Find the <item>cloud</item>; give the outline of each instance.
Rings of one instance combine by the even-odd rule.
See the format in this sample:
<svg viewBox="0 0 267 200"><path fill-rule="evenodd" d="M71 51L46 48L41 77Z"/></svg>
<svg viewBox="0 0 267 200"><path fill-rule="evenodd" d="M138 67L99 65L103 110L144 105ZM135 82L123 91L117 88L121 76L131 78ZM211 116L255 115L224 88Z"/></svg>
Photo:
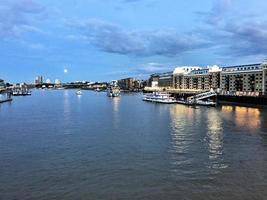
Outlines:
<svg viewBox="0 0 267 200"><path fill-rule="evenodd" d="M69 25L79 31L80 35L70 35L69 38L74 39L78 39L91 45L105 52L125 55L144 56L176 56L188 51L203 47L208 44L204 41L198 39L198 38L191 35L184 35L178 34L176 30L171 29L157 30L127 30L120 26L107 22L95 19L91 19L86 21L81 22L69 23Z"/></svg>
<svg viewBox="0 0 267 200"><path fill-rule="evenodd" d="M230 9L231 9L232 5L232 0L213 0L213 4L211 10L207 12L197 12L197 14L203 17L204 17L204 21L208 24L213 25L218 25L224 18L225 20L225 16Z"/></svg>
<svg viewBox="0 0 267 200"><path fill-rule="evenodd" d="M170 70L170 65L158 63L151 62L149 63L143 64L136 68L135 71L140 73L147 74L163 72Z"/></svg>
<svg viewBox="0 0 267 200"><path fill-rule="evenodd" d="M144 79L146 79L153 73L159 73L173 70L173 65L166 63L162 64L164 63L148 62L150 63L139 64L135 66L133 66L125 70L113 71L108 73L107 75L115 76L119 78L132 77Z"/></svg>
<svg viewBox="0 0 267 200"><path fill-rule="evenodd" d="M260 22L248 21L250 22L242 23L228 23L227 25L223 27L223 30L229 34L229 38L224 39L228 41L228 45L231 53L235 55L241 56L260 55L266 55L267 51L267 22Z"/></svg>
<svg viewBox="0 0 267 200"><path fill-rule="evenodd" d="M36 20L41 17L45 12L45 8L38 3L33 0L2 0L0 3L0 39L3 38L13 36L18 36L26 32L42 32L41 30L33 25L35 21Z"/></svg>
<svg viewBox="0 0 267 200"><path fill-rule="evenodd" d="M256 16L244 14L237 12L234 8L233 4L233 0L215 0L212 7L209 12L201 13L197 13L204 17L202 22L208 27L199 29L200 37L210 41L213 47L218 47L219 51L215 52L220 55L231 57L242 56L253 56L266 55L267 51L267 22L262 17L257 19Z"/></svg>

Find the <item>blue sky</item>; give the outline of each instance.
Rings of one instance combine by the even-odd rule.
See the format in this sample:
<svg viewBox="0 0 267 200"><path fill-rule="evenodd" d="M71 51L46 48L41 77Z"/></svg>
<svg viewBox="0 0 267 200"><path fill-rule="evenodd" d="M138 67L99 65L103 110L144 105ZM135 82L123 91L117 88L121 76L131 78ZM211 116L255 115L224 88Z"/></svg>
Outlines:
<svg viewBox="0 0 267 200"><path fill-rule="evenodd" d="M150 73L173 70L174 66L189 65L199 65L203 66L216 64L221 66L248 63L260 62L267 57L267 3L263 0L204 0L200 1L190 0L112 0L66 0L62 1L48 0L0 0L0 78L13 82L30 81L32 82L37 75L42 75L53 80L57 78L63 81L85 80L96 81L107 81L132 76L139 78L146 78ZM64 73L64 69L68 69L68 73Z"/></svg>

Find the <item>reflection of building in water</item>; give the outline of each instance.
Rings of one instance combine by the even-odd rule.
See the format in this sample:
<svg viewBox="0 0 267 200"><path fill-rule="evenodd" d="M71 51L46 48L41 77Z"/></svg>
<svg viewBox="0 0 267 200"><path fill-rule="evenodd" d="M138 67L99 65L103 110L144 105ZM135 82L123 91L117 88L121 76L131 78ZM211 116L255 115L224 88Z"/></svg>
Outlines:
<svg viewBox="0 0 267 200"><path fill-rule="evenodd" d="M170 124L172 131L169 133L171 133L172 145L172 151L174 151L174 156L175 154L186 153L189 149L189 148L193 143L193 138L192 140L194 134L193 132L189 133L188 130L192 125L191 123L194 123L194 119L198 117L199 113L198 110L195 109L191 107L187 107L182 105L173 105L169 107L170 109ZM177 165L180 162L179 157L174 157L174 161Z"/></svg>
<svg viewBox="0 0 267 200"><path fill-rule="evenodd" d="M64 120L69 120L70 118L70 105L69 96L69 92L68 90L64 90L63 97L63 104L64 108L63 106L64 112Z"/></svg>
<svg viewBox="0 0 267 200"><path fill-rule="evenodd" d="M215 173L217 173L219 169L227 168L228 166L224 163L222 153L223 155L223 129L222 120L219 111L214 109L215 110L209 110L207 114L207 130L208 128L206 141L208 142L209 160L210 160L209 164L209 168L213 169Z"/></svg>
<svg viewBox="0 0 267 200"><path fill-rule="evenodd" d="M207 122L207 129L208 127L207 137L209 149L209 158L212 159L217 159L222 154L223 144L223 134L222 130L223 130L222 126L222 122L218 112L217 110L209 110L207 114L208 121Z"/></svg>
<svg viewBox="0 0 267 200"><path fill-rule="evenodd" d="M111 99L112 100L112 104L113 116L112 120L114 127L116 127L117 128L120 122L119 115L120 98L120 97L116 97Z"/></svg>
<svg viewBox="0 0 267 200"><path fill-rule="evenodd" d="M222 106L222 111L226 113L229 112L230 114L230 112L235 114L235 122L237 126L237 127L242 128L240 127L245 127L251 130L254 130L260 128L260 111L258 108L254 108L235 106Z"/></svg>
<svg viewBox="0 0 267 200"><path fill-rule="evenodd" d="M118 97L114 98L112 98L112 104L113 112L118 112L119 110L120 98Z"/></svg>
<svg viewBox="0 0 267 200"><path fill-rule="evenodd" d="M252 130L254 130L260 128L260 112L258 108L252 108L240 107L236 107L235 109L236 119L235 117L236 125L239 127L244 127L244 126Z"/></svg>
<svg viewBox="0 0 267 200"><path fill-rule="evenodd" d="M222 111L227 113L229 113L227 112L232 113L234 109L233 108L235 107L231 106L222 106Z"/></svg>

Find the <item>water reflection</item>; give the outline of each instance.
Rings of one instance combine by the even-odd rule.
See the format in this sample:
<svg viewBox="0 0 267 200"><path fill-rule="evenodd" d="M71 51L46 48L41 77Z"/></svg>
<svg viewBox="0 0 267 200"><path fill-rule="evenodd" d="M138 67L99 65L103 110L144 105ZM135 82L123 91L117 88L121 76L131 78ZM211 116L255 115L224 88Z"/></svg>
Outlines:
<svg viewBox="0 0 267 200"><path fill-rule="evenodd" d="M244 127L252 131L260 128L261 124L260 115L261 114L259 108L254 108L235 106L222 106L222 111L225 113L234 113L235 119L235 123L238 128L244 128Z"/></svg>
<svg viewBox="0 0 267 200"><path fill-rule="evenodd" d="M112 101L112 105L113 117L112 121L114 128L118 128L119 126L120 121L119 114L120 98L121 97L116 97L111 99Z"/></svg>
<svg viewBox="0 0 267 200"><path fill-rule="evenodd" d="M69 92L68 90L64 90L63 97L64 112L64 118L68 118L69 117L70 109L69 93Z"/></svg>
<svg viewBox="0 0 267 200"><path fill-rule="evenodd" d="M174 106L170 106L170 119L171 135L172 145L171 149L172 157L172 161L175 166L178 166L185 164L190 164L191 160L191 159L186 156L194 142L193 137L194 132L188 132L188 129L191 129L193 125L194 121L196 115L198 115L198 111L195 109L191 107L187 107L182 105L172 105ZM173 170L178 170L178 168L177 167Z"/></svg>
<svg viewBox="0 0 267 200"><path fill-rule="evenodd" d="M209 160L209 168L216 169L226 168L228 166L223 163L223 155L222 157L223 151L223 129L222 120L219 111L215 109L209 109L207 113L207 133L206 140L208 144Z"/></svg>
<svg viewBox="0 0 267 200"><path fill-rule="evenodd" d="M63 117L65 129L64 127L64 134L69 134L71 133L70 128L69 130L66 126L68 126L71 121L71 110L70 105L71 107L70 102L69 92L68 90L64 90L63 95Z"/></svg>

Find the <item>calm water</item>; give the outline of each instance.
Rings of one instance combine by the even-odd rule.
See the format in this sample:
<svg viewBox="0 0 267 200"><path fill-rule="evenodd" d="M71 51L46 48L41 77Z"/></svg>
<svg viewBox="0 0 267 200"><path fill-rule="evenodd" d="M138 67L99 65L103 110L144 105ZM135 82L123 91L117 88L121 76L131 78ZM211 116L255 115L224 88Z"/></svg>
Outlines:
<svg viewBox="0 0 267 200"><path fill-rule="evenodd" d="M0 199L7 200L16 199L20 200L33 199L43 200L62 199L66 200L85 199L105 199L109 200L128 199L167 199L200 200L219 199L248 200L254 199L259 200L267 199L267 109L224 106L213 108L200 107L196 109L180 105L161 105L141 101L142 96L138 94L129 94L123 95L119 98L110 99L103 93L97 93L85 91L83 96L77 97L74 90L64 90L60 91L35 91L31 97L16 97L13 102L0 105Z"/></svg>

